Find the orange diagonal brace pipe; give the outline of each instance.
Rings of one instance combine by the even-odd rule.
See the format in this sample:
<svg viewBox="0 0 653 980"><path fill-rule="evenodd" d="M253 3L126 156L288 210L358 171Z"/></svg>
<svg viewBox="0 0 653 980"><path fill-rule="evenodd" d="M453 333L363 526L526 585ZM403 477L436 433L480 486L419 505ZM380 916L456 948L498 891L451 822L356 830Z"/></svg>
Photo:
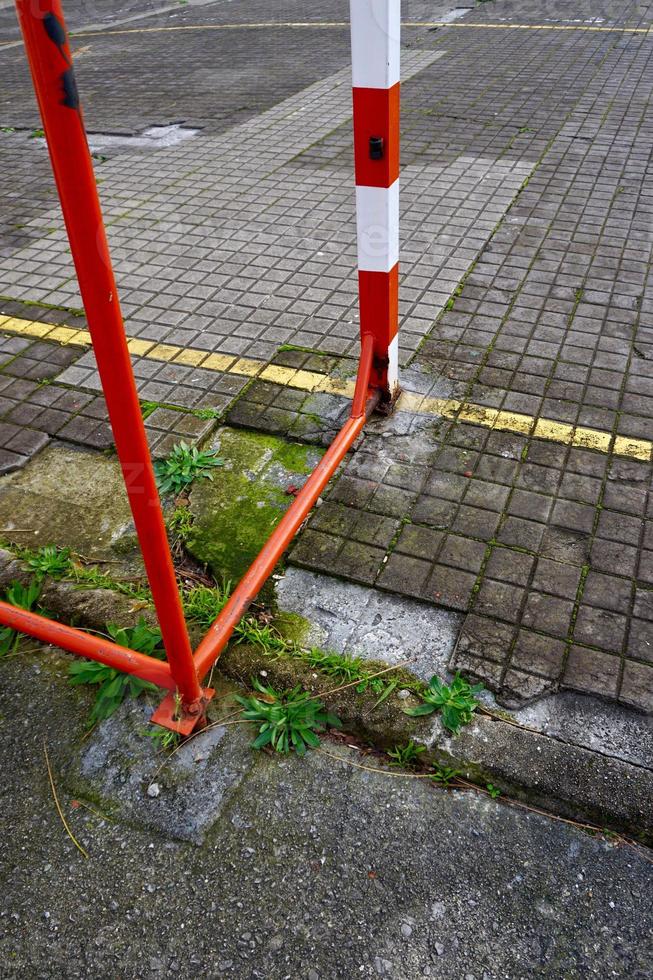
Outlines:
<svg viewBox="0 0 653 980"><path fill-rule="evenodd" d="M359 364L351 411L351 418L359 418L365 416L367 400L369 396L369 385L372 372L374 353L374 338L372 334L364 334L361 339L361 348Z"/></svg>
<svg viewBox="0 0 653 980"><path fill-rule="evenodd" d="M376 392L369 398L368 386L371 368L371 344L365 343L362 351L354 401L351 415L326 452L259 554L240 581L226 605L198 647L194 655L198 674L200 680L221 654L239 621L260 590L346 454L364 427L368 413L373 410L380 398L380 392ZM362 392L368 396L365 407L358 416L354 416L354 411L358 411Z"/></svg>

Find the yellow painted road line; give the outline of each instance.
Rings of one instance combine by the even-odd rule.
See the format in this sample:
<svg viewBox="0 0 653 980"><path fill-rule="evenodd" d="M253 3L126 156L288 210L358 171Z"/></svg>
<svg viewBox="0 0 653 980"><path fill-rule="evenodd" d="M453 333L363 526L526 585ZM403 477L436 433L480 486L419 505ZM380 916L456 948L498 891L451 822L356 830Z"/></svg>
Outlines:
<svg viewBox="0 0 653 980"><path fill-rule="evenodd" d="M102 30L70 32L70 38L79 38L158 33L276 29L344 29L350 26L348 21L316 22L311 21L285 22L268 21L263 22L230 23L195 25L177 25L150 27L120 28L109 30ZM411 28L443 28L462 29L593 32L650 35L653 31L653 27L608 26L581 24L537 24L428 21L405 21L401 26ZM0 49L22 43L16 40L0 41Z"/></svg>
<svg viewBox="0 0 653 980"><path fill-rule="evenodd" d="M653 457L653 441L634 438L545 418L491 408L453 399L430 398L411 392L403 392L398 401L396 409L425 416L439 417L492 429L530 436L539 439L643 461L650 461ZM131 353L150 359L254 378L308 392L319 392L353 397L355 381L333 378L316 372L268 363L262 360L225 354L134 338L126 338ZM62 345L92 346L89 332L62 325L53 325L8 316L0 315L0 332L15 334L54 341Z"/></svg>
<svg viewBox="0 0 653 980"><path fill-rule="evenodd" d="M647 34L651 32L652 27L605 26L584 24L528 24L471 22L457 21L452 23L442 22L405 22L402 26L419 27L449 27L459 29L471 28L476 29L531 30L540 31L565 31L596 32Z"/></svg>
<svg viewBox="0 0 653 980"><path fill-rule="evenodd" d="M268 21L270 22L242 23L230 23L195 25L177 25L150 27L124 28L83 32L70 32L70 37L75 38L150 33L214 31L245 30L251 30L281 28L287 29L334 28L349 28L349 22L284 22Z"/></svg>
<svg viewBox="0 0 653 980"><path fill-rule="evenodd" d="M349 21L315 22L311 21L287 22L268 21L263 22L229 23L194 25L178 25L147 27L123 28L108 30L71 32L71 37L76 38L150 33L247 30L274 29L312 29L349 28ZM429 21L403 21L402 27L471 29L556 31L611 32L639 34L647 34L651 32L651 27L605 26L581 24L535 24Z"/></svg>

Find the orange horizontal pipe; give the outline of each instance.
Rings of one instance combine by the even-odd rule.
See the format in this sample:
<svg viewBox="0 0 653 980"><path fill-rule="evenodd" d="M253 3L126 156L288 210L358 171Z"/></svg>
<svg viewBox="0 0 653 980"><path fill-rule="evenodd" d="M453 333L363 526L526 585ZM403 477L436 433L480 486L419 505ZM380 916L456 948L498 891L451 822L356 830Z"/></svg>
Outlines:
<svg viewBox="0 0 653 980"><path fill-rule="evenodd" d="M240 581L224 608L196 650L194 656L198 676L201 680L225 648L235 628L269 576L340 463L364 427L368 413L364 412L359 416L349 418L328 449L259 554ZM375 405L379 397L378 393L367 401L368 411ZM359 378L364 376L362 355Z"/></svg>
<svg viewBox="0 0 653 980"><path fill-rule="evenodd" d="M176 686L167 663L129 649L110 641L53 621L37 614L0 601L0 624L29 635L46 643L55 645L71 652L105 664L119 671L136 676L168 690L174 691Z"/></svg>

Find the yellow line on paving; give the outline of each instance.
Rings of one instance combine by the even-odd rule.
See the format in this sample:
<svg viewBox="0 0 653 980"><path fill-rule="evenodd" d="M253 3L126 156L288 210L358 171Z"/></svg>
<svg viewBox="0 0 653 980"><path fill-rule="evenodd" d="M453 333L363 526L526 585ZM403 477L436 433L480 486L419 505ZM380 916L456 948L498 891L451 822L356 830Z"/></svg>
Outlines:
<svg viewBox="0 0 653 980"><path fill-rule="evenodd" d="M177 25L150 27L124 28L109 30L101 30L86 32L70 32L71 37L85 37L169 32L206 31L216 31L277 28L299 29L314 28L349 28L349 21L337 22L284 22L268 21L270 22L242 23L230 23L195 25Z"/></svg>
<svg viewBox="0 0 653 980"><path fill-rule="evenodd" d="M215 31L274 29L314 29L349 28L349 21L316 22L311 21L287 22L268 21L261 22L232 23L124 28L105 30L70 32L71 38L82 38L151 33ZM578 24L533 24L431 21L404 21L401 26L406 27L470 29L598 32L613 33L650 35L653 31L650 27L609 26ZM22 42L15 40L0 41L0 50Z"/></svg>
<svg viewBox="0 0 653 980"><path fill-rule="evenodd" d="M582 24L527 24L470 22L458 21L453 23L443 22L405 22L402 26L419 27L449 27L459 29L469 28L478 29L499 29L522 30L551 31L611 32L643 34L651 33L651 27L605 26Z"/></svg>
<svg viewBox="0 0 653 980"><path fill-rule="evenodd" d="M123 28L106 30L71 32L71 37L86 37L171 32L245 30L282 28L286 29L341 28L349 28L349 21L315 22L311 21L285 22L268 21L263 22L229 23L194 25L177 25L150 27ZM605 26L581 24L531 24L435 21L403 21L402 27L495 29L514 30L608 32L648 34L652 31L650 27Z"/></svg>
<svg viewBox="0 0 653 980"><path fill-rule="evenodd" d="M527 435L540 439L649 462L653 457L653 441L622 436L582 426L576 426L550 419L491 408L453 399L433 398L410 392L403 392L397 404L397 409L427 416L436 416L493 429ZM268 363L262 360L201 350L128 337L127 342L131 354L155 360L259 379L309 392L319 392L353 397L355 381L332 378L316 372ZM0 315L0 332L15 334L54 341L60 344L87 347L92 345L90 332L61 325L55 325Z"/></svg>

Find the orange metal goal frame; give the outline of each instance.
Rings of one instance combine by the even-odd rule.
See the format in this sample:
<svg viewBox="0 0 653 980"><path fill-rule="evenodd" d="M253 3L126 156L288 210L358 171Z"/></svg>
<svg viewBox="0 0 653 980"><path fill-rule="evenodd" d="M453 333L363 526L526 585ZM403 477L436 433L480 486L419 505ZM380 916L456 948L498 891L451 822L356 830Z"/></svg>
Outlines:
<svg viewBox="0 0 653 980"><path fill-rule="evenodd" d="M169 692L150 720L185 735L202 723L213 691L200 684L227 644L236 627L365 424L368 415L389 395L382 385L372 390L371 379L384 379L384 365L377 355L374 334L363 332L356 385L349 417L195 651L191 649L149 450L107 242L60 0L16 0L16 6L99 372L123 476L166 651L167 663L37 614L0 601L0 624L150 682Z"/></svg>

